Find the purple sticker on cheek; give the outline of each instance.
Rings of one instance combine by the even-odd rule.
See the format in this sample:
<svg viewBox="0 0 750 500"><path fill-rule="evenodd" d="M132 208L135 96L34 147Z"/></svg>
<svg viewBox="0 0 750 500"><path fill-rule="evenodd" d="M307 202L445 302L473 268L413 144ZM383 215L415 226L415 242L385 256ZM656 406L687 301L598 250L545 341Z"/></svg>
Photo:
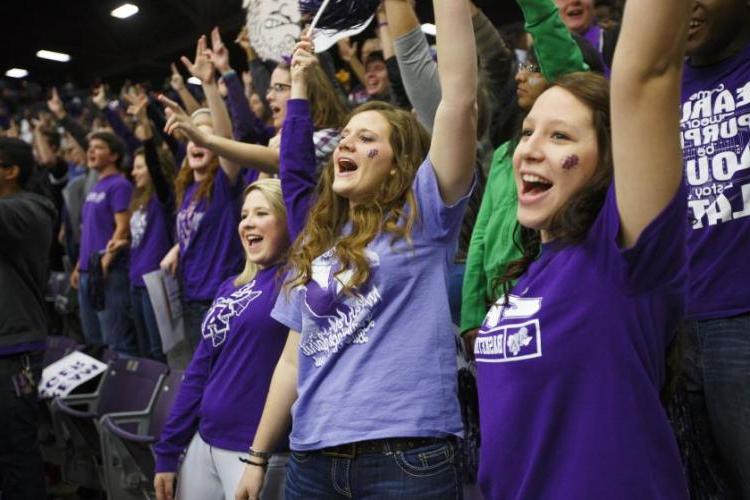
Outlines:
<svg viewBox="0 0 750 500"><path fill-rule="evenodd" d="M564 170L569 170L575 167L579 164L579 158L577 155L573 154L568 156L562 161L561 166Z"/></svg>
<svg viewBox="0 0 750 500"><path fill-rule="evenodd" d="M372 159L378 156L379 152L377 149L371 149L368 153L368 158Z"/></svg>

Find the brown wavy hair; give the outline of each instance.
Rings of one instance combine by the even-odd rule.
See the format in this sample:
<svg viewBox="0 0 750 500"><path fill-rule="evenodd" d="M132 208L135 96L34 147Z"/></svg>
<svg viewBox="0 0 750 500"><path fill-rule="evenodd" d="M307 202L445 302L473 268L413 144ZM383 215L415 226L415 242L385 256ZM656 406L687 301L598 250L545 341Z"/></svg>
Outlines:
<svg viewBox="0 0 750 500"><path fill-rule="evenodd" d="M323 69L318 64L313 66L307 74L308 98L310 105L310 111L314 129L318 130L326 128L340 128L342 124L346 121L348 111L346 106ZM282 63L276 66L290 73L290 68L288 64Z"/></svg>
<svg viewBox="0 0 750 500"><path fill-rule="evenodd" d="M551 87L557 86L566 90L592 111L592 124L596 131L598 151L598 162L592 177L552 216L548 232L557 244L566 245L576 244L583 241L602 207L613 176L612 146L609 101L609 83L602 75L589 72L578 72L564 75L554 82ZM539 231L517 225L515 235L515 242L522 252L522 257L509 263L502 276L493 284L493 288L507 297L514 282L525 273L533 261L538 257L541 247L541 239Z"/></svg>
<svg viewBox="0 0 750 500"><path fill-rule="evenodd" d="M412 184L418 168L428 153L430 140L429 134L418 122L414 115L384 102L372 101L356 108L348 118L366 111L377 111L387 120L391 128L389 140L393 153L393 175L389 176L369 203L359 204L351 208L347 199L335 193L332 188L335 172L332 159L324 168L317 187L317 199L311 209L305 227L292 246L288 265L293 271L288 286L303 285L310 281L312 272L312 261L332 247L341 264L339 274L352 269L352 279L344 285L344 293L351 294L370 279L370 264L365 253L365 247L381 233L385 232L391 234L391 244L403 239L410 243L411 232L419 216ZM351 222L351 232L342 237L341 232L346 222Z"/></svg>

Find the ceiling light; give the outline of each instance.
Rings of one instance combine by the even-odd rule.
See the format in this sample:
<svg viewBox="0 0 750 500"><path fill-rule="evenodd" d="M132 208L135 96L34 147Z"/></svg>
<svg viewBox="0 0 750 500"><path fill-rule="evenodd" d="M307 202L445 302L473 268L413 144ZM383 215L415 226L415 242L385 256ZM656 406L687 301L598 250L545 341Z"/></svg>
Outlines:
<svg viewBox="0 0 750 500"><path fill-rule="evenodd" d="M139 12L139 9L135 4L126 3L111 11L111 15L117 18L124 19L132 16Z"/></svg>
<svg viewBox="0 0 750 500"><path fill-rule="evenodd" d="M200 79L194 76L192 76L187 79L187 83L195 85L202 85L202 83Z"/></svg>
<svg viewBox="0 0 750 500"><path fill-rule="evenodd" d="M71 58L69 54L46 50L39 50L36 54L37 57L50 60L61 62L68 62Z"/></svg>
<svg viewBox="0 0 750 500"><path fill-rule="evenodd" d="M23 78L27 76L28 75L28 71L24 69L18 68L12 68L7 71L6 71L5 75L12 78Z"/></svg>
<svg viewBox="0 0 750 500"><path fill-rule="evenodd" d="M421 29L425 34L433 36L436 36L436 28L435 24L429 23L425 23L421 25Z"/></svg>

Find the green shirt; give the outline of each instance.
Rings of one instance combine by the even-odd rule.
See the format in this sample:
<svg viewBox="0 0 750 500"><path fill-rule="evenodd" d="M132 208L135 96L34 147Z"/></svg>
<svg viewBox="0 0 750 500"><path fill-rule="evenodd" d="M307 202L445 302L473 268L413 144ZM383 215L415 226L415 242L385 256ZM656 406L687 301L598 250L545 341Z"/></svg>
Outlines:
<svg viewBox="0 0 750 500"><path fill-rule="evenodd" d="M494 282L503 275L506 265L521 257L521 251L515 244L513 238L517 223L517 196L512 165L513 145L509 141L497 149L493 157L486 188L469 247L462 291L461 332L480 327L490 304L497 299ZM547 81L553 81L563 74L588 70L580 50L562 21L552 0L516 0L524 13L526 29L532 36L541 71Z"/></svg>

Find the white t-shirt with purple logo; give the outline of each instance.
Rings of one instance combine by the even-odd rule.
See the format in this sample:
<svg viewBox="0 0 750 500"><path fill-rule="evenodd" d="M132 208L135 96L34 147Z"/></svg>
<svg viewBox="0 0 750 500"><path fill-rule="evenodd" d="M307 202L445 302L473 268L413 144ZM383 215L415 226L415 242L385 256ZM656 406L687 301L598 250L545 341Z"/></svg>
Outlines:
<svg viewBox="0 0 750 500"><path fill-rule="evenodd" d="M685 181L688 186L688 211L692 226L688 239L690 258L690 285L688 289L687 315L689 319L701 320L728 317L750 312L750 211L750 43L738 54L718 64L702 67L685 66L682 91L681 135L685 170Z"/></svg>
<svg viewBox="0 0 750 500"><path fill-rule="evenodd" d="M450 208L443 204L432 165L428 158L419 169L412 187L419 207L419 221L412 232L412 247L402 240L393 245L389 234L381 234L365 249L371 265L371 279L351 297L340 292L351 272L339 274L340 264L333 251L326 252L313 261L312 280L305 286L281 293L271 316L301 334L298 367L298 398L292 409L294 423L289 446L296 451L311 450L358 441L394 437L462 435L462 425L456 393L456 352L454 330L450 317L447 288L448 265L453 262L457 237L468 196Z"/></svg>
<svg viewBox="0 0 750 500"><path fill-rule="evenodd" d="M659 397L665 378L667 350L682 317L685 302L686 258L685 239L688 225L684 216L686 192L682 187L667 208L644 230L635 246L623 251L618 244L620 221L612 186L602 209L582 244L564 246L554 242L544 245L540 256L511 290L507 306L502 296L488 313L475 342L482 441L478 481L485 499L688 499L688 493L676 442Z"/></svg>
<svg viewBox="0 0 750 500"><path fill-rule="evenodd" d="M133 188L123 175L118 173L104 177L95 184L87 195L82 210L82 228L79 258L79 271L87 271L90 257L95 253L104 250L108 242L113 235L115 227L115 214L128 211Z"/></svg>

